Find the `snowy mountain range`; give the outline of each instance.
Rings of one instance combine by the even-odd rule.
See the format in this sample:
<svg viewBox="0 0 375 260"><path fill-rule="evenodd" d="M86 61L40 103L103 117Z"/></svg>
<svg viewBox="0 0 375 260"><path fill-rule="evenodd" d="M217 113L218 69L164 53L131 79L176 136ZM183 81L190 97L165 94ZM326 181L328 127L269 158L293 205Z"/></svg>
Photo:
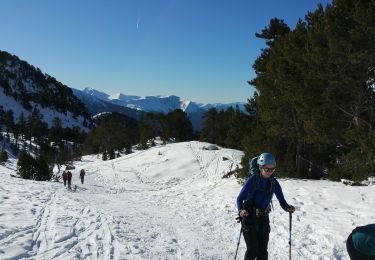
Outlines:
<svg viewBox="0 0 375 260"><path fill-rule="evenodd" d="M203 118L203 114L211 108L215 108L218 110L225 110L231 107L235 108L238 107L241 111L245 111L245 103L241 102L223 104L219 103L211 104L203 104L184 99L174 95L166 96L145 96L145 97L130 95L126 95L119 93L110 95L91 88L86 88L82 91L73 88L73 93L85 104L89 112L94 115L95 114L103 112L111 112L116 111L135 118L138 116L140 111L149 112L167 113L179 109L180 109L186 113L191 121L195 130L200 130Z"/></svg>
<svg viewBox="0 0 375 260"><path fill-rule="evenodd" d="M174 95L166 96L156 95L158 96L145 96L145 97L130 95L125 95L121 93L118 93L110 95L96 90L91 88L85 88L82 92L90 96L95 97L100 100L112 103L113 104L137 110L148 112L158 112L167 113L174 110L178 109L182 110L188 114L197 112L206 111L214 107L218 110L225 110L231 107L235 108L237 105L241 111L245 111L244 107L245 103L241 102L230 103L226 104L217 103L211 104L204 104L198 103L185 99L179 97ZM75 92L79 90L74 90Z"/></svg>
<svg viewBox="0 0 375 260"><path fill-rule="evenodd" d="M130 108L114 104L110 102L93 95L88 94L84 91L72 88L73 94L84 103L87 110L92 116L95 116L102 113L109 112L117 112L133 118L138 118L140 111L135 110Z"/></svg>
<svg viewBox="0 0 375 260"><path fill-rule="evenodd" d="M54 78L15 56L4 51L0 51L0 95L1 99L0 106L4 111L12 110L14 114L14 120L17 121L22 112L25 117L36 111L41 114L42 120L51 126L53 118L58 117L62 122L63 127L68 127L77 126L88 131L87 122L90 121L90 117L105 112L117 112L133 118L138 119L142 111L154 113L167 113L179 109L187 113L195 131L201 130L205 112L212 108L219 110L226 110L230 107L234 108L238 107L241 111L245 111L245 103L241 102L224 104L217 103L213 104L203 104L184 99L174 95L166 96L143 96L126 95L119 93L110 95L91 88L86 88L82 91L68 87Z"/></svg>

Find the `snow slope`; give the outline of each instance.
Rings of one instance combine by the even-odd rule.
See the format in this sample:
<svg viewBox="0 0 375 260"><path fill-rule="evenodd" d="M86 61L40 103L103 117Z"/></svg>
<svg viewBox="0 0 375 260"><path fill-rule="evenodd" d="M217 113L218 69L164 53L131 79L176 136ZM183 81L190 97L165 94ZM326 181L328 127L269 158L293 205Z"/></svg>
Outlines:
<svg viewBox="0 0 375 260"><path fill-rule="evenodd" d="M87 132L89 129L83 125L85 119L81 116L79 116L75 119L70 111L62 113L47 107L44 108L40 105L33 102L29 102L33 105L32 106L39 110L40 115L42 116L42 120L48 124L48 127L52 127L53 121L55 117L60 118L62 127L69 127L71 128L76 126ZM16 101L13 97L5 95L3 90L4 89L0 88L0 106L2 106L4 111L12 110L14 114L14 121L17 123L22 112L26 118L32 113L27 110L22 106L20 102Z"/></svg>
<svg viewBox="0 0 375 260"><path fill-rule="evenodd" d="M103 162L96 156L87 156L75 164L76 168L73 173L73 183L78 187L76 192L67 191L61 183L28 181L13 177L15 161L11 161L6 167L0 166L0 259L172 259L233 259L240 227L234 220L236 215L235 200L241 186L235 178L221 178L231 167L235 168L243 155L241 151L227 149L213 150L203 150L206 143L186 142L155 147L145 151L141 151L110 161ZM353 187L327 181L316 181L281 179L281 183L287 201L297 207L293 220L293 259L349 259L345 249L345 240L355 226L374 223L375 186ZM269 259L288 259L288 214L281 210L274 198L274 212L270 214L271 230L269 246ZM83 185L79 183L78 174L81 168L86 170L86 181ZM243 240L240 246L238 259L242 259L245 251Z"/></svg>

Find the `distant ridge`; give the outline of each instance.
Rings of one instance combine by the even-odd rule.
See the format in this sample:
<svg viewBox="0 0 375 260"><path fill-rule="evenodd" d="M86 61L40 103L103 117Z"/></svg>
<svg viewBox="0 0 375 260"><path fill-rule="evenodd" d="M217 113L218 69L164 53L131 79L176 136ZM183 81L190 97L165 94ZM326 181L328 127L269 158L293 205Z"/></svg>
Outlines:
<svg viewBox="0 0 375 260"><path fill-rule="evenodd" d="M89 111L97 113L106 112L105 109L111 109L109 110L116 109L118 113L120 110L126 108L131 110L124 110L123 113L133 117L137 115L133 110L137 111L167 113L175 110L180 109L187 113L192 123L195 130L200 130L203 118L203 114L211 108L215 108L218 110L225 110L231 107L235 108L238 107L241 111L245 112L245 103L240 102L225 104L218 103L210 104L203 104L194 102L187 99L183 99L175 95L165 96L157 95L159 96L146 96L144 97L132 95L127 95L120 93L110 95L100 91L90 88L86 88L82 91L74 90L74 92L86 105ZM110 104L115 105L111 108Z"/></svg>

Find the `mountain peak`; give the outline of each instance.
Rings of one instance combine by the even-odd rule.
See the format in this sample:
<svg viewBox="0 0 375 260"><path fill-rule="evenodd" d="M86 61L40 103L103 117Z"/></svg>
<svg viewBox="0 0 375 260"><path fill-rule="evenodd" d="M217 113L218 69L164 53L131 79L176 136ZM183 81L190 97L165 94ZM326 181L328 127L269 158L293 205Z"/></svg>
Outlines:
<svg viewBox="0 0 375 260"><path fill-rule="evenodd" d="M107 98L110 100L120 100L124 101L133 100L141 99L141 97L140 96L130 95L125 95L121 93L116 93L111 95Z"/></svg>
<svg viewBox="0 0 375 260"><path fill-rule="evenodd" d="M101 92L92 88L85 87L87 88L84 88L83 92L89 95L94 96L103 100L105 100L109 98L109 95L103 92Z"/></svg>

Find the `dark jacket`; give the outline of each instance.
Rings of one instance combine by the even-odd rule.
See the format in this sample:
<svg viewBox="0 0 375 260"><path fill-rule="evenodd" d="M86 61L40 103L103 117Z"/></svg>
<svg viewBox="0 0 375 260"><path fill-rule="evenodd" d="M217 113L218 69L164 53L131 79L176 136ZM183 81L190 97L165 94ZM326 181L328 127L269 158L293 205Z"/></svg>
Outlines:
<svg viewBox="0 0 375 260"><path fill-rule="evenodd" d="M63 180L66 181L67 179L67 173L65 170L62 174Z"/></svg>
<svg viewBox="0 0 375 260"><path fill-rule="evenodd" d="M246 209L253 208L266 209L269 205L272 199L274 192L279 202L281 207L286 211L289 206L285 199L283 194L282 189L278 181L273 177L266 179L261 177L254 174L248 179L242 188L237 198L237 207L239 211ZM251 191L252 186L255 185L256 178L259 178L259 186L252 197ZM270 192L269 188L271 184L271 181L273 181L274 189ZM244 201L247 201L246 205L244 205Z"/></svg>
<svg viewBox="0 0 375 260"><path fill-rule="evenodd" d="M352 231L352 240L354 248L365 255L374 255L375 257L375 224L369 224L371 225L362 226L358 227Z"/></svg>
<svg viewBox="0 0 375 260"><path fill-rule="evenodd" d="M67 180L70 181L72 177L72 174L69 170L67 173Z"/></svg>

